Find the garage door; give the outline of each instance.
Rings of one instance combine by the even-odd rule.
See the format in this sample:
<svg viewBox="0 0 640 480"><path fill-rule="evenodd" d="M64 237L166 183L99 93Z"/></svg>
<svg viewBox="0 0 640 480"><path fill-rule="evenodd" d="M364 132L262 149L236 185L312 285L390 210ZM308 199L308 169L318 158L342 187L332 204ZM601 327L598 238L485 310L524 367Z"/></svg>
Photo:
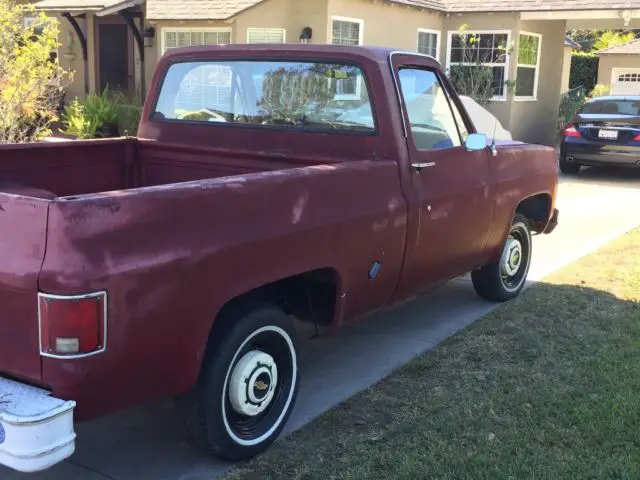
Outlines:
<svg viewBox="0 0 640 480"><path fill-rule="evenodd" d="M640 69L613 69L612 78L612 82L611 95L640 95Z"/></svg>

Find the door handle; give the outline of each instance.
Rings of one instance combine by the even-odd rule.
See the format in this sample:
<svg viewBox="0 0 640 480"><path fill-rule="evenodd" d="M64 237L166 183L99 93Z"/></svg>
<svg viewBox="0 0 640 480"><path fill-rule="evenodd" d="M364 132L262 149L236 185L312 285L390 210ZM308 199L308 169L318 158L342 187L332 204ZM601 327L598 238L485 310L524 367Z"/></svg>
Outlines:
<svg viewBox="0 0 640 480"><path fill-rule="evenodd" d="M427 168L433 167L437 164L434 162L419 162L417 163L412 163L412 168L416 169L417 171L421 171L422 169Z"/></svg>

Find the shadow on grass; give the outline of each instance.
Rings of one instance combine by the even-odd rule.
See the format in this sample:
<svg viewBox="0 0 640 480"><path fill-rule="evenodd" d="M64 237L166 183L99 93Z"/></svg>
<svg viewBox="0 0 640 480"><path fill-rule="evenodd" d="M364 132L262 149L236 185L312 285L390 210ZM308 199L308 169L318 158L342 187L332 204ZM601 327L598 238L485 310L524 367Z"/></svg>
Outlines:
<svg viewBox="0 0 640 480"><path fill-rule="evenodd" d="M400 369L387 378L336 407L301 430L278 442L270 451L236 470L226 479L437 478L640 478L640 328L639 279L626 284L613 277L601 278L602 290L576 285L539 283L521 296Z"/></svg>

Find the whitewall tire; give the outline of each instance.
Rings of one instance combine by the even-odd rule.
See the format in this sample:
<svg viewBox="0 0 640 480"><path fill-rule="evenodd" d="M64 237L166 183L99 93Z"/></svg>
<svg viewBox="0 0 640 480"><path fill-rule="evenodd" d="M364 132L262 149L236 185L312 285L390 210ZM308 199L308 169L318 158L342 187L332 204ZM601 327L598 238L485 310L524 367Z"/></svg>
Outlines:
<svg viewBox="0 0 640 480"><path fill-rule="evenodd" d="M218 320L230 325L220 339L212 338L211 343L215 342L207 352L200 381L194 391L177 401L183 416L190 443L200 450L224 460L235 461L248 459L265 450L272 444L284 427L294 405L298 390L298 357L293 322L285 313L274 307L262 305L230 309Z"/></svg>

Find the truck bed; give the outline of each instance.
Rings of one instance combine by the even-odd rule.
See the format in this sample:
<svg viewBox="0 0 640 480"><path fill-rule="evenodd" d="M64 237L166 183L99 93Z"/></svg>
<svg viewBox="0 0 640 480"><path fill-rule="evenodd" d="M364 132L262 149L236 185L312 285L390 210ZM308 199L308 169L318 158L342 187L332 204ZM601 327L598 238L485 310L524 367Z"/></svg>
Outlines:
<svg viewBox="0 0 640 480"><path fill-rule="evenodd" d="M37 295L39 291L47 291L46 278L43 286L42 272L46 252L51 257L60 245L68 245L67 256L84 248L77 244L79 235L85 235L82 226L92 218L100 218L100 205L135 189L256 173L304 166L304 159L284 160L265 153L234 151L121 138L46 144L0 145L0 320L0 373L40 385L42 365L38 344L39 335ZM124 216L100 221L101 229L88 236L95 238L113 237L129 220ZM74 213L61 221L57 216L58 208L53 205L69 204ZM76 259L86 270L92 263L103 264L96 259ZM145 207L136 213L142 222L152 214ZM59 271L72 268L63 262L54 276L56 282L60 280ZM189 208L199 212L203 204L199 199ZM166 196L174 204L183 198L179 192L177 198ZM133 201L132 195L127 195L128 202Z"/></svg>
<svg viewBox="0 0 640 480"><path fill-rule="evenodd" d="M273 158L266 154L246 153L239 151L157 143L157 142L135 139L109 139L56 143L5 145L0 146L0 192L49 200L61 197L69 197L207 179L290 168L304 165L289 159L285 160Z"/></svg>

